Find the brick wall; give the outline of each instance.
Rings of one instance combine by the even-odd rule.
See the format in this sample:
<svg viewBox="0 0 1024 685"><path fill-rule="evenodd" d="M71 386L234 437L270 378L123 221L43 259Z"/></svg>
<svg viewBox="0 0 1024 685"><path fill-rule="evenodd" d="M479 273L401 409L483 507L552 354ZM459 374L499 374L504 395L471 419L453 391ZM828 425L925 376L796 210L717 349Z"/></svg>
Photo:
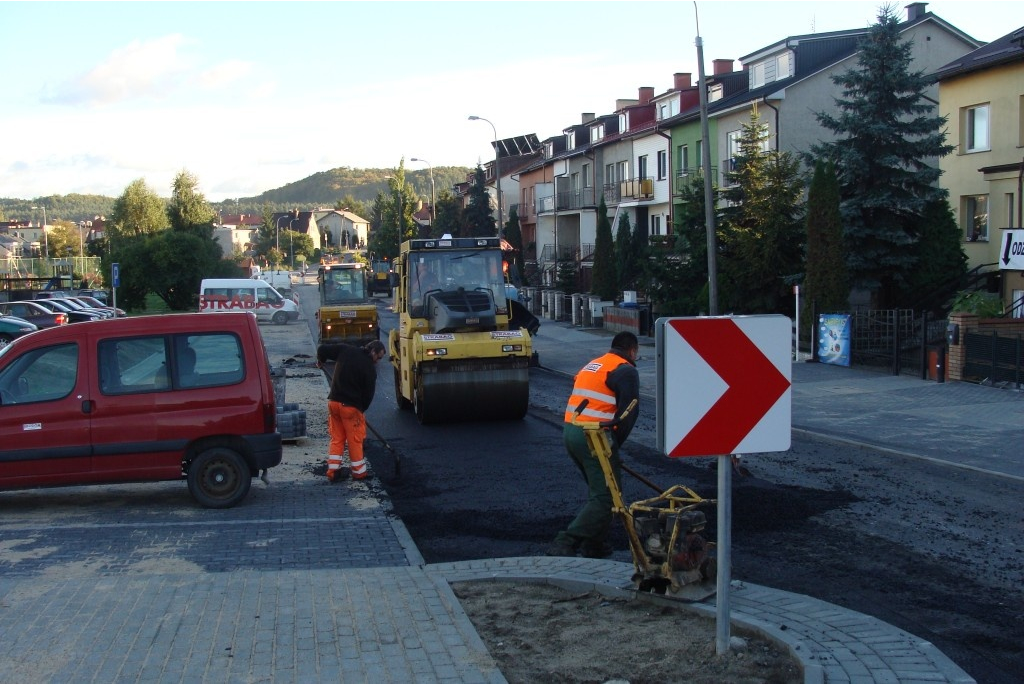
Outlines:
<svg viewBox="0 0 1024 685"><path fill-rule="evenodd" d="M995 333L1001 336L1014 337L1019 334L1024 334L1024 319L1010 318L980 319L977 315L964 313L952 313L949 317L950 324L959 324L960 339L958 344L949 344L947 352L948 379L958 381L963 379L962 370L966 360L966 353L963 343L965 333Z"/></svg>

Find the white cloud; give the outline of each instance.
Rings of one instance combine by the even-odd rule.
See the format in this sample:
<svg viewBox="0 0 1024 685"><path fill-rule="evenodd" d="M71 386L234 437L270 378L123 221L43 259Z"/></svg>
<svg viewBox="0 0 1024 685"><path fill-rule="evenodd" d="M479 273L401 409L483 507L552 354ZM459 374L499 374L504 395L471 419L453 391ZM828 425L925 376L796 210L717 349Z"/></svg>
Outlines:
<svg viewBox="0 0 1024 685"><path fill-rule="evenodd" d="M229 60L204 71L198 75L197 82L200 88L207 90L213 90L222 88L241 79L252 71L253 63L241 60Z"/></svg>
<svg viewBox="0 0 1024 685"><path fill-rule="evenodd" d="M189 65L179 54L179 48L186 40L178 33L149 41L133 41L124 47L114 50L106 60L85 73L62 84L52 96L44 99L50 102L61 104L110 104L149 95L157 95L181 80Z"/></svg>

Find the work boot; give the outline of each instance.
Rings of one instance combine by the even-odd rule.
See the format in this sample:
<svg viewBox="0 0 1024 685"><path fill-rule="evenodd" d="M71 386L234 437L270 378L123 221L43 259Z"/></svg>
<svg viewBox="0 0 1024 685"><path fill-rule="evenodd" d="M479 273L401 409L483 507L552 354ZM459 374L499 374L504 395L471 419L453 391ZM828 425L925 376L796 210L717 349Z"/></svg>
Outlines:
<svg viewBox="0 0 1024 685"><path fill-rule="evenodd" d="M327 478L330 483L337 483L348 479L350 475L349 469L343 468L339 468L328 472L327 473Z"/></svg>
<svg viewBox="0 0 1024 685"><path fill-rule="evenodd" d="M606 542L592 542L588 541L581 544L581 555L586 558L599 559L610 557L614 553L614 548Z"/></svg>
<svg viewBox="0 0 1024 685"><path fill-rule="evenodd" d="M561 557L574 557L578 555L575 547L572 544L559 542L553 542L546 552L546 556Z"/></svg>

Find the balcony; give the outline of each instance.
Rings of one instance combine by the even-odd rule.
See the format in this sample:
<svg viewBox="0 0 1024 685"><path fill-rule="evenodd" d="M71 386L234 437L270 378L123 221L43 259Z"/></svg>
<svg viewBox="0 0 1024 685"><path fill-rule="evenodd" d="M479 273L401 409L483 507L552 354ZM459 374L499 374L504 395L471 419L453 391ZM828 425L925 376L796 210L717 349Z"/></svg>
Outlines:
<svg viewBox="0 0 1024 685"><path fill-rule="evenodd" d="M623 199L646 200L653 199L654 195L653 179L649 178L641 178L630 180L620 182L620 194Z"/></svg>
<svg viewBox="0 0 1024 685"><path fill-rule="evenodd" d="M676 170L675 177L675 183L674 188L677 193L682 191L685 187L695 182L702 182L703 178L702 167L689 167ZM718 173L717 167L712 166L712 177L714 178Z"/></svg>
<svg viewBox="0 0 1024 685"><path fill-rule="evenodd" d="M594 251L594 244L563 244L561 243L557 246L558 250L558 261L571 261L575 262L592 260ZM555 246L551 244L544 244L539 261L546 264L555 261Z"/></svg>
<svg viewBox="0 0 1024 685"><path fill-rule="evenodd" d="M554 197L548 196L536 199L537 214L542 214L557 211L575 211L596 207L595 196L595 190L592 186L580 189L560 192Z"/></svg>

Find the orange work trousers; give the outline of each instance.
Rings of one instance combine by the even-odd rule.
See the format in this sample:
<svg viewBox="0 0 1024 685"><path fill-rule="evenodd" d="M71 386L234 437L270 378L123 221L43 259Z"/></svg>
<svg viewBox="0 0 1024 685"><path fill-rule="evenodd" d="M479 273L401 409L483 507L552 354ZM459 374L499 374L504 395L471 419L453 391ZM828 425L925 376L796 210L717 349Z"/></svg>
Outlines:
<svg viewBox="0 0 1024 685"><path fill-rule="evenodd" d="M328 427L331 439L329 449L329 455L342 455L347 444L351 467L352 477L356 479L365 477L367 469L364 457L363 444L366 434L366 424L363 412L354 407L348 406L336 401L328 401Z"/></svg>

